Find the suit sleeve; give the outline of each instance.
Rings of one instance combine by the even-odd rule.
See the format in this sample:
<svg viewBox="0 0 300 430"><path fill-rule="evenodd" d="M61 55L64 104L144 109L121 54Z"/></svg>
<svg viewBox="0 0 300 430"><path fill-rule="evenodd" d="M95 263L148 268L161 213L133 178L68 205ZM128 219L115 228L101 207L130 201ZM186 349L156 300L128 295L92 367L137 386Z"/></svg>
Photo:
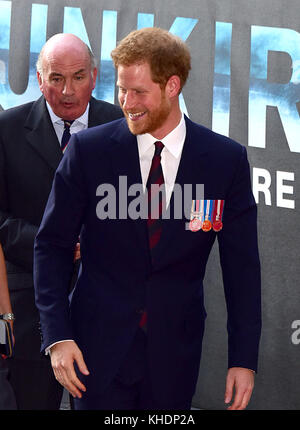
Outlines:
<svg viewBox="0 0 300 430"><path fill-rule="evenodd" d="M64 157L57 170L41 224L35 241L34 254L34 280L36 304L39 309L43 340L42 345L42 350L53 343L65 339L72 339L73 337L69 316L69 303L68 296L70 279L72 275L73 267L74 248L79 236L87 198L84 185L84 181L76 135L73 134Z"/></svg>
<svg viewBox="0 0 300 430"><path fill-rule="evenodd" d="M0 143L0 238L5 254L6 260L7 260L31 273L33 269L33 252L34 240L38 229L39 228L23 219L15 217L9 212L9 202L7 190L8 185L6 178L6 173L5 158L1 140Z"/></svg>
<svg viewBox="0 0 300 430"><path fill-rule="evenodd" d="M233 181L225 201L223 220L223 229L218 235L220 258L222 270L228 316L227 326L228 334L228 367L245 367L257 371L258 352L261 329L261 288L260 265L257 236L257 207L252 193L249 166L245 147L241 147L241 154Z"/></svg>

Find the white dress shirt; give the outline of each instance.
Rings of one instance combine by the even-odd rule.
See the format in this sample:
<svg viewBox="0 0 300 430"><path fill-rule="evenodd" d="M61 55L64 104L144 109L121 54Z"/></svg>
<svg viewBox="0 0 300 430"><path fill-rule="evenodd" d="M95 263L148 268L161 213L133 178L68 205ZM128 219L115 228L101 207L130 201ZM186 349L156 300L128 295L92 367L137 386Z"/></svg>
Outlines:
<svg viewBox="0 0 300 430"><path fill-rule="evenodd" d="M181 119L181 120L177 127L170 132L167 136L160 140L165 146L161 153L161 164L163 172L166 192L166 206L168 207L176 178L177 172L186 135L186 126L183 113ZM146 188L146 184L148 177L155 149L154 143L158 140L148 133L147 134L139 135L137 137L140 165L143 185L144 193Z"/></svg>
<svg viewBox="0 0 300 430"><path fill-rule="evenodd" d="M61 142L64 130L64 124L63 120L54 113L51 107L47 101L46 104L52 123L57 136L59 142ZM70 133L71 135L84 129L88 128L88 120L89 108L89 104L88 104L86 109L82 116L74 120L74 121L71 125L70 129Z"/></svg>

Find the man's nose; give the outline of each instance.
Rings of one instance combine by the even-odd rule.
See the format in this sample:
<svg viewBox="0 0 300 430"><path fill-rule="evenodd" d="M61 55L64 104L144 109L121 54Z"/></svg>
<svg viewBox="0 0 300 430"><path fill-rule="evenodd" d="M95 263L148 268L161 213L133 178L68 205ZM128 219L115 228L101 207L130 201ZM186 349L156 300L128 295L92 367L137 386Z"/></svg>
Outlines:
<svg viewBox="0 0 300 430"><path fill-rule="evenodd" d="M127 92L123 97L123 102L122 104L125 109L129 110L131 109L135 106L136 102L134 95L131 92Z"/></svg>
<svg viewBox="0 0 300 430"><path fill-rule="evenodd" d="M66 80L64 84L63 91L62 90L63 95L68 96L70 96L74 94L74 89L72 80Z"/></svg>

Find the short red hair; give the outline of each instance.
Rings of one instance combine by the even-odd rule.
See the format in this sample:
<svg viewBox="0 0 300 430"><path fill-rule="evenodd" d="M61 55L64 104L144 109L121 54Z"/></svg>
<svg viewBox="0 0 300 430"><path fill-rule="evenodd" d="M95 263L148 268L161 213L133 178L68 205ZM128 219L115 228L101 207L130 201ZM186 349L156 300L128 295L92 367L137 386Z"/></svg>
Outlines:
<svg viewBox="0 0 300 430"><path fill-rule="evenodd" d="M120 65L128 66L145 62L149 64L152 76L152 80L164 88L168 80L171 76L176 75L180 78L181 85L180 92L186 82L191 66L191 58L189 50L187 46L182 39L165 30L156 27L152 27L133 31L126 36L112 52L111 55L116 69Z"/></svg>

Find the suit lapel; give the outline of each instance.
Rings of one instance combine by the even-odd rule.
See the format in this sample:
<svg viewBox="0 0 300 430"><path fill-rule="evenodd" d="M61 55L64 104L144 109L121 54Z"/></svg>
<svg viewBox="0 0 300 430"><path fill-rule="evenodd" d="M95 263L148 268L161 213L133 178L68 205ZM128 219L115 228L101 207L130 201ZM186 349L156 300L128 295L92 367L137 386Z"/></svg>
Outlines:
<svg viewBox="0 0 300 430"><path fill-rule="evenodd" d="M42 97L33 104L32 109L29 114L24 125L26 130L25 134L28 142L32 147L47 163L55 171L62 157L62 154L57 137L49 116L46 106L44 98Z"/></svg>
<svg viewBox="0 0 300 430"><path fill-rule="evenodd" d="M138 184L142 185L142 181L137 141L136 137L128 130L126 120L124 119L120 126L113 135L112 138L118 142L114 147L111 153L111 160L114 172L117 178L121 176L126 177L127 183L127 187L126 191L127 193L131 185ZM147 223L146 219L139 218L135 220L131 219L132 224L142 248L145 252L149 253L148 238ZM139 196L128 197L127 200L127 210L131 200Z"/></svg>
<svg viewBox="0 0 300 430"><path fill-rule="evenodd" d="M58 165L62 158L62 154L58 140L48 112L44 97L42 96L34 103L32 109L29 114L24 125L26 132L27 141L51 167L52 169L56 170ZM102 111L101 113L102 105L92 97L91 96L90 104L88 124L89 127L93 127L98 125L101 123Z"/></svg>

